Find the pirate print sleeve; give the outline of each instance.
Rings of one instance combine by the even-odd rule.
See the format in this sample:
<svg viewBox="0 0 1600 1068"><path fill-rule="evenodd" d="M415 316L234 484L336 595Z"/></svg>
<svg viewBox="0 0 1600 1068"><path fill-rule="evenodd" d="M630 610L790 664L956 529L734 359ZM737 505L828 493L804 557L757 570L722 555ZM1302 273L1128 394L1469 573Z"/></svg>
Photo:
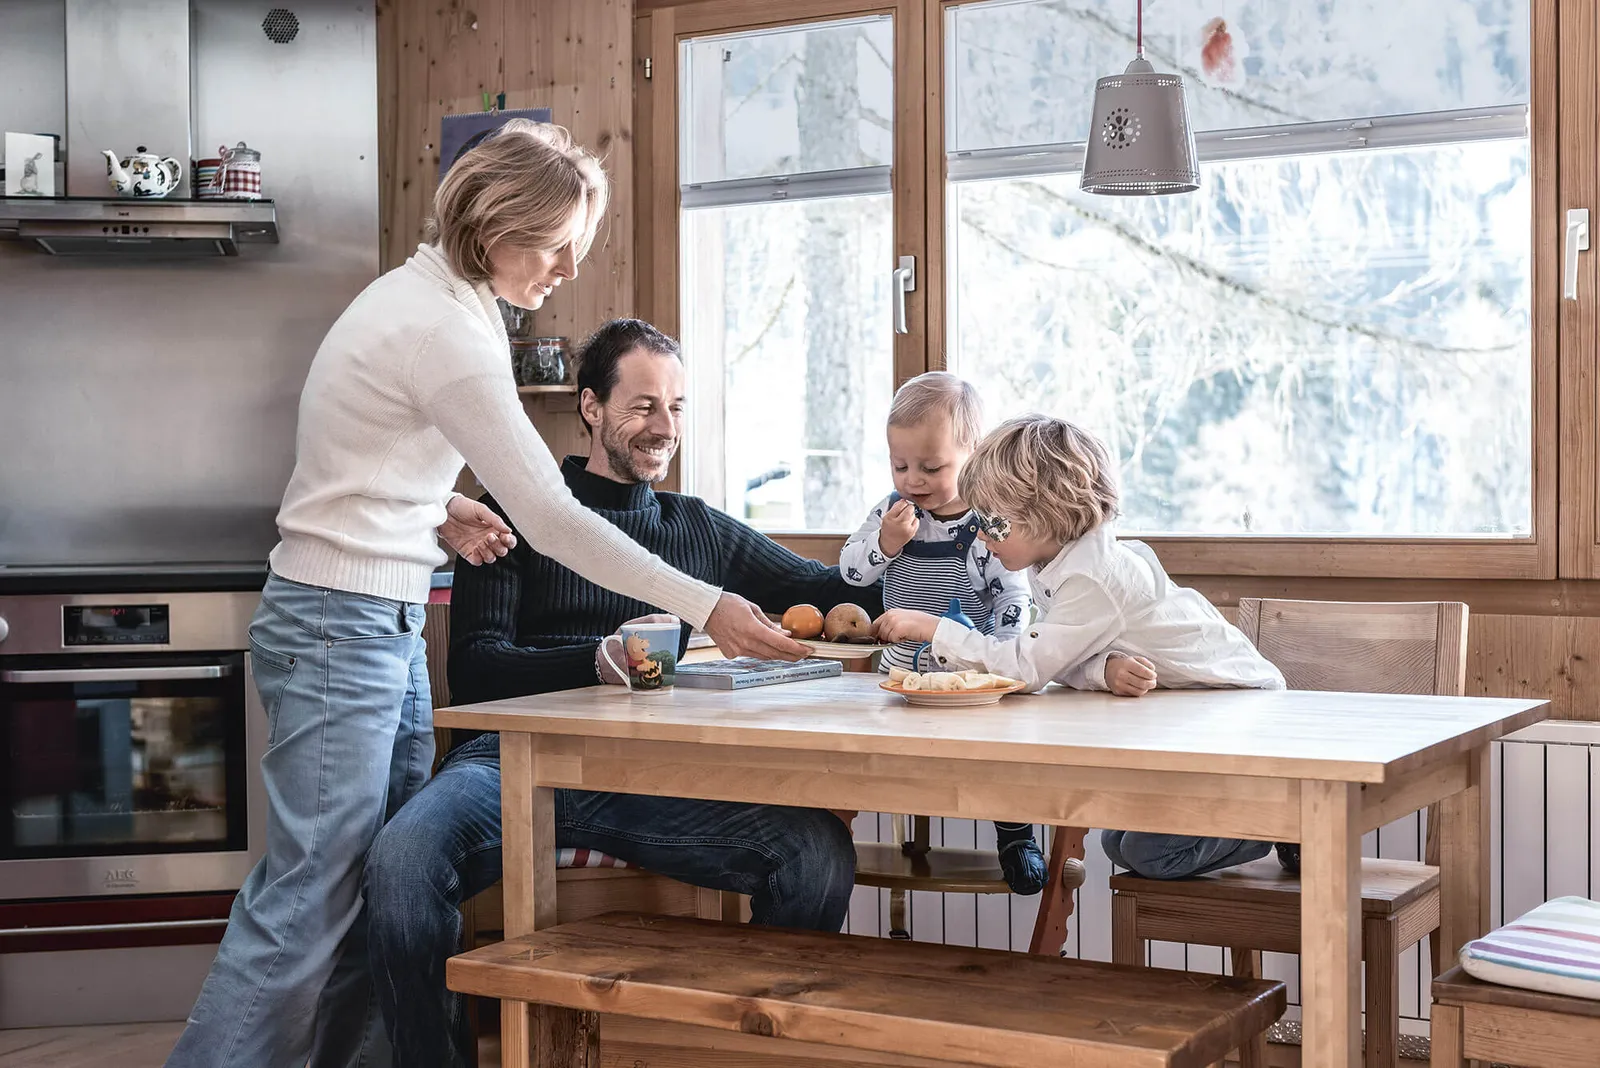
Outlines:
<svg viewBox="0 0 1600 1068"><path fill-rule="evenodd" d="M997 639L1006 640L1016 638L1030 621L1032 602L1031 590L1025 574L1008 570L992 554L990 549L981 540L974 543L969 559L969 570L972 574L974 585L990 608L994 622L993 634Z"/></svg>
<svg viewBox="0 0 1600 1068"><path fill-rule="evenodd" d="M890 560L881 550L879 543L879 533L883 517L893 501L892 495L877 503L857 532L848 539L840 553L839 570L845 580L855 586L870 586L881 579Z"/></svg>

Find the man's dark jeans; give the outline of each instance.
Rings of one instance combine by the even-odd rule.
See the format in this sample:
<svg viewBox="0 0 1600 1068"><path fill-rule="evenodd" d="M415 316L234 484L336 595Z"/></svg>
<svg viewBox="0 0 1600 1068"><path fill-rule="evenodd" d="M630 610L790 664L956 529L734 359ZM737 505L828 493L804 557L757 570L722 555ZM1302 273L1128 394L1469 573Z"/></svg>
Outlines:
<svg viewBox="0 0 1600 1068"><path fill-rule="evenodd" d="M466 1064L466 1027L460 997L445 988L445 961L460 948L460 904L501 879L500 771L497 734L487 734L452 752L435 777L385 826L368 854L365 873L370 956L375 986L399 1068L436 1068ZM815 809L561 790L555 792L557 846L597 849L636 866L695 885L751 895L753 923L837 932L846 917L853 884L855 858L849 830L833 813Z"/></svg>

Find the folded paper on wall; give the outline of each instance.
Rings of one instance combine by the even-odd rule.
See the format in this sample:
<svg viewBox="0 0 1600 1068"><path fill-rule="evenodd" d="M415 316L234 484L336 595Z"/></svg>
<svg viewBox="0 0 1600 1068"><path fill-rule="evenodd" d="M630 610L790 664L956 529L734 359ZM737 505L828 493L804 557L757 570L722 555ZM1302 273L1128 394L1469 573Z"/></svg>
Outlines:
<svg viewBox="0 0 1600 1068"><path fill-rule="evenodd" d="M535 122L548 123L553 121L553 110L548 107L530 108L480 112L443 116L441 122L439 179L441 180L455 161L511 118L524 118Z"/></svg>

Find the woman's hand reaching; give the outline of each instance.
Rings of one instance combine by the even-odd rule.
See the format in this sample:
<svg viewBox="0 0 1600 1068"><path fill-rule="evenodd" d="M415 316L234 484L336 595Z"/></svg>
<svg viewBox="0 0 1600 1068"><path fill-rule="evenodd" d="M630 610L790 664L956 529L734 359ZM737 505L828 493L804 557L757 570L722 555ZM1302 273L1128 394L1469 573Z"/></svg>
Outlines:
<svg viewBox="0 0 1600 1068"><path fill-rule="evenodd" d="M704 628L725 657L732 658L742 656L790 661L797 661L810 655L809 648L795 641L777 624L768 619L756 605L735 594L723 592Z"/></svg>
<svg viewBox="0 0 1600 1068"><path fill-rule="evenodd" d="M477 565L503 557L518 543L516 537L503 519L481 502L462 496L454 496L447 504L447 519L438 529L439 536L456 552L470 564Z"/></svg>

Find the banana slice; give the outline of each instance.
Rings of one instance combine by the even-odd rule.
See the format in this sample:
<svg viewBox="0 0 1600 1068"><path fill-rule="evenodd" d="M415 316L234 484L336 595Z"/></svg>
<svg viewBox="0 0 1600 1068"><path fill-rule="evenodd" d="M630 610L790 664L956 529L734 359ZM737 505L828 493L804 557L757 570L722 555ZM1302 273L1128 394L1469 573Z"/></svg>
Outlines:
<svg viewBox="0 0 1600 1068"><path fill-rule="evenodd" d="M924 688L935 691L957 691L965 688L962 678L959 674L951 672L934 672L924 676Z"/></svg>

